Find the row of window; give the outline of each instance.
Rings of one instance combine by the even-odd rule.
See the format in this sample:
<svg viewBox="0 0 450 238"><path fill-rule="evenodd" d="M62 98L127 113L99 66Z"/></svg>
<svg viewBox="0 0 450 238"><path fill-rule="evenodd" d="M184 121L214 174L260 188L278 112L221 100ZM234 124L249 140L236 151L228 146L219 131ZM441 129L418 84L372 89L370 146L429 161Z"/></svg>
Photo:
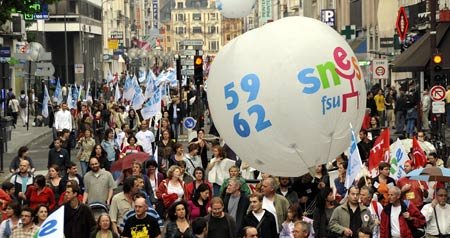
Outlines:
<svg viewBox="0 0 450 238"><path fill-rule="evenodd" d="M215 26L208 26L207 29L206 33L209 34L214 34L219 33L219 27ZM203 33L203 30L201 26L193 26L192 29L192 33L195 34ZM186 34L186 31L187 33L186 27L176 27L175 29L175 33L178 34Z"/></svg>
<svg viewBox="0 0 450 238"><path fill-rule="evenodd" d="M188 15L189 14L179 13L175 15L175 21L181 22L185 22L187 19L186 15ZM195 21L201 21L202 19L202 14L200 13L192 13L192 20ZM218 13L209 13L206 20L210 20L213 21L218 19Z"/></svg>

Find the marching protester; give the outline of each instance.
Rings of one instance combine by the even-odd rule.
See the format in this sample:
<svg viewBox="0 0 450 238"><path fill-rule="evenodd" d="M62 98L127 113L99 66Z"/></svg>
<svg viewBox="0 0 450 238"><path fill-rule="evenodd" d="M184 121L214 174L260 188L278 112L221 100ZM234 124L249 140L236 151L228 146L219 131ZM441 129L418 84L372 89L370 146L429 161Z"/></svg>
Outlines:
<svg viewBox="0 0 450 238"><path fill-rule="evenodd" d="M144 108L140 109L124 96L124 79L118 79L117 92L121 94L105 103L103 99L110 96L111 90L105 90L96 98L87 92L86 100L63 101L49 107L60 107L51 126L56 131L45 162L48 169L47 181L35 167L26 146L21 147L10 165L11 179L3 184L0 199L3 221L0 226L0 238L31 231L35 228L27 219L29 212L26 207L36 210L32 215L40 227L45 223L45 219L61 206L65 213L64 224L66 237L153 237L304 237L330 238L337 237L411 238L422 234L428 237L450 237L446 198L445 181L419 181L413 176L405 175L424 166L439 170L447 159L425 140L426 133L416 129L417 122L408 116L407 133L413 133L417 130L418 144L423 151L412 149L411 158L390 148L391 142L386 142L383 156L374 155L384 132L398 125L399 132L403 133L408 109L402 107L402 99L391 93L384 99L382 89L373 89L378 94L369 93L368 104L374 110L367 110L366 129L359 131L358 158L362 168L357 179L352 177L355 159L346 153L339 152L335 162L320 161L307 173L297 177L271 175L271 171L257 171L257 166L234 152L230 146L223 147L211 140L211 131L197 126L197 134L183 135L180 125L185 115L185 99L177 97L170 87L165 90L161 107L156 109L157 115L149 115ZM94 213L92 203L101 202L105 211ZM368 173L365 168L374 161L374 156L378 159L373 170ZM79 149L72 161L69 153L76 145ZM10 104L18 103L17 113L21 110L19 101L11 97ZM426 161L418 164L416 157L419 153ZM400 116L394 120L393 110ZM115 181L113 175L123 175ZM133 91L143 87L141 82ZM205 127L212 125L205 119Z"/></svg>
<svg viewBox="0 0 450 238"><path fill-rule="evenodd" d="M423 233L423 228L426 222L425 218L417 208L412 202L405 202L401 200L401 190L397 187L393 186L389 188L388 194L389 204L385 206L381 215L380 234L380 238L386 238L390 237L395 238L408 238L419 237L415 234L419 233Z"/></svg>
<svg viewBox="0 0 450 238"><path fill-rule="evenodd" d="M426 227L425 232L428 237L450 237L450 219L448 215L450 212L450 204L447 203L448 191L444 188L438 188L436 191L436 197L431 203L427 204L422 208L421 212L426 220Z"/></svg>

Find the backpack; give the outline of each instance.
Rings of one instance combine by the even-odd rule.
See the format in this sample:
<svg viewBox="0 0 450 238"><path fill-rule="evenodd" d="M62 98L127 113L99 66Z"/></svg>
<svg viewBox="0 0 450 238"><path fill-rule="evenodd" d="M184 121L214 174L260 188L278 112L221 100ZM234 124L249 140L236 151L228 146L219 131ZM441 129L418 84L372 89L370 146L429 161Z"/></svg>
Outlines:
<svg viewBox="0 0 450 238"><path fill-rule="evenodd" d="M26 97L20 97L19 104L20 108L26 108L27 106Z"/></svg>

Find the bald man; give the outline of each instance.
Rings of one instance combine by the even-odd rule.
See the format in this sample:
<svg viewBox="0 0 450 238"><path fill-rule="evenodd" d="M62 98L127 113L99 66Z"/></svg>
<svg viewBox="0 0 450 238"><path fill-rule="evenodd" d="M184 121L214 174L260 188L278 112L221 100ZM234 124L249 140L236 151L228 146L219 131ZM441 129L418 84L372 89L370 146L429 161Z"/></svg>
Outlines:
<svg viewBox="0 0 450 238"><path fill-rule="evenodd" d="M394 238L413 238L413 232L417 231L419 228L423 228L426 223L425 218L414 204L415 203L409 202L405 203L401 198L401 189L395 186L389 187L388 195L389 203L383 210L381 215L380 236L381 238L385 238L389 237Z"/></svg>
<svg viewBox="0 0 450 238"><path fill-rule="evenodd" d="M33 175L29 172L30 164L27 160L21 160L19 164L19 171L11 177L10 181L13 185L14 183L15 191L15 196L19 198L20 202L22 202L27 199L25 196L25 192L26 192L29 186L33 185L34 181L33 182L34 178Z"/></svg>
<svg viewBox="0 0 450 238"><path fill-rule="evenodd" d="M145 198L137 198L134 205L135 211L135 216L128 218L126 222L122 233L122 237L127 238L149 237L154 238L161 238L161 232L159 226L158 221L152 217L148 216L146 212L148 208L147 202Z"/></svg>

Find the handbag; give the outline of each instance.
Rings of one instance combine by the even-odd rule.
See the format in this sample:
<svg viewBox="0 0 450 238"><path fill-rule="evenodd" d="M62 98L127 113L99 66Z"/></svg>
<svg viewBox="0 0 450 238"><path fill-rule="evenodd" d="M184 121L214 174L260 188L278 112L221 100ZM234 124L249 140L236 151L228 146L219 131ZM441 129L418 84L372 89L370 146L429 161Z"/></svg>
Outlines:
<svg viewBox="0 0 450 238"><path fill-rule="evenodd" d="M441 232L439 226L438 219L435 207L433 207L435 217L436 223L437 228L439 233L438 236L440 238L450 238L450 234L441 234Z"/></svg>
<svg viewBox="0 0 450 238"><path fill-rule="evenodd" d="M425 237L425 231L424 227L416 227L407 220L407 224L414 238L420 238ZM403 202L405 202L406 208L410 207L409 206L410 201L408 200L407 200Z"/></svg>

